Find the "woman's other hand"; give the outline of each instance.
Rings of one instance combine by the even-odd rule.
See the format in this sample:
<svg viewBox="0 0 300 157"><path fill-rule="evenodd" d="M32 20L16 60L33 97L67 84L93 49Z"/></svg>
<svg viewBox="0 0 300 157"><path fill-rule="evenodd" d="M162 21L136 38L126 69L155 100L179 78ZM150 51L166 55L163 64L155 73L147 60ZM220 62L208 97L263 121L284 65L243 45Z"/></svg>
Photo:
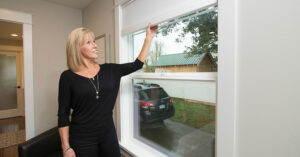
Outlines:
<svg viewBox="0 0 300 157"><path fill-rule="evenodd" d="M64 151L63 157L76 157L74 150L71 148L70 149L65 152Z"/></svg>
<svg viewBox="0 0 300 157"><path fill-rule="evenodd" d="M158 27L158 25L152 26L151 27L151 23L149 23L147 28L146 31L146 38L148 38L153 39L157 31Z"/></svg>

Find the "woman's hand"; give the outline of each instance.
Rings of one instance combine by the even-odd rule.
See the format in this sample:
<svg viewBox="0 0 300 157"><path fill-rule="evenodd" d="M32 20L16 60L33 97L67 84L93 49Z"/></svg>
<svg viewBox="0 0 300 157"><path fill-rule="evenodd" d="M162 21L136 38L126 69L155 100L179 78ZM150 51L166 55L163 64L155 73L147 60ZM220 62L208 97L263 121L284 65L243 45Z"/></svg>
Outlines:
<svg viewBox="0 0 300 157"><path fill-rule="evenodd" d="M143 46L141 51L138 57L138 59L142 62L144 62L145 61L148 54L148 52L150 48L152 40L154 37L158 28L158 26L157 25L153 26L151 26L151 23L149 23L147 28L146 31L146 38L145 38Z"/></svg>
<svg viewBox="0 0 300 157"><path fill-rule="evenodd" d="M146 31L146 38L148 38L153 39L157 31L158 27L158 25L152 26L151 27L151 23L149 23L147 28Z"/></svg>
<svg viewBox="0 0 300 157"><path fill-rule="evenodd" d="M63 157L76 157L74 150L71 148L69 149L64 152L63 153Z"/></svg>

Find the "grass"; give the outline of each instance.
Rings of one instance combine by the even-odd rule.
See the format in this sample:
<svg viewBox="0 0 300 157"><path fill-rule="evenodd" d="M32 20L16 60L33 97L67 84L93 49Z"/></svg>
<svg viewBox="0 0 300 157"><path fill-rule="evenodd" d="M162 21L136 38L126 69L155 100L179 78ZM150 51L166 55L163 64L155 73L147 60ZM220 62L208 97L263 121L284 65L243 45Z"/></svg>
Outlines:
<svg viewBox="0 0 300 157"><path fill-rule="evenodd" d="M198 128L207 132L215 134L215 114L216 108L217 107L208 105L197 103L185 101L184 99L177 98L173 98L173 102L175 109L175 115L171 118L170 119L174 121L179 122L192 127L197 128Z"/></svg>

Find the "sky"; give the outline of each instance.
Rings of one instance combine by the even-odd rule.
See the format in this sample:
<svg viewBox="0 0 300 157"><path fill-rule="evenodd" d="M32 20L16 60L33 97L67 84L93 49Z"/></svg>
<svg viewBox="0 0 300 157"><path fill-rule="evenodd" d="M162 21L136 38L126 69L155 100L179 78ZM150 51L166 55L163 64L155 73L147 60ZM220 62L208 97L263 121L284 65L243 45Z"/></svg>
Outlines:
<svg viewBox="0 0 300 157"><path fill-rule="evenodd" d="M181 28L185 25L183 24L182 24L178 26L179 30L178 32L173 31L166 36L162 36L161 32L160 34L159 34L153 39L151 49L154 49L154 45L155 41L157 41L163 43L162 51L162 55L173 54L179 53L183 53L186 48L184 47L192 45L193 41L192 40L192 34L190 33L185 36L184 41L183 39L181 43L178 43L175 41L178 36L182 33ZM135 35L134 38L134 57L136 58L138 55L142 47L145 37L145 32L143 32L143 33Z"/></svg>

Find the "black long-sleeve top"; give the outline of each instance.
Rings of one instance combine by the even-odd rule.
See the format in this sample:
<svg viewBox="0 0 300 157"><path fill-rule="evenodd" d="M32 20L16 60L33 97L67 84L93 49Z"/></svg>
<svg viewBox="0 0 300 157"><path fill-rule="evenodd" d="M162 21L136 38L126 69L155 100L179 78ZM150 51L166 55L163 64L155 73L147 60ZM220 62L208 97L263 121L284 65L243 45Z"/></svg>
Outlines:
<svg viewBox="0 0 300 157"><path fill-rule="evenodd" d="M119 88L120 82L121 77L131 73L137 70L142 68L143 63L137 59L133 63L119 64L104 64L100 65L101 69L98 73L99 85L100 88L99 93L99 99L96 99L96 92L94 87L88 78L77 74L69 70L64 71L60 76L59 87L59 93L58 100L59 104L58 115L58 127L70 126L69 135L75 137L98 137L104 135L107 130L113 127L112 111L115 103ZM70 109L73 109L70 122ZM96 86L98 84L95 82Z"/></svg>

